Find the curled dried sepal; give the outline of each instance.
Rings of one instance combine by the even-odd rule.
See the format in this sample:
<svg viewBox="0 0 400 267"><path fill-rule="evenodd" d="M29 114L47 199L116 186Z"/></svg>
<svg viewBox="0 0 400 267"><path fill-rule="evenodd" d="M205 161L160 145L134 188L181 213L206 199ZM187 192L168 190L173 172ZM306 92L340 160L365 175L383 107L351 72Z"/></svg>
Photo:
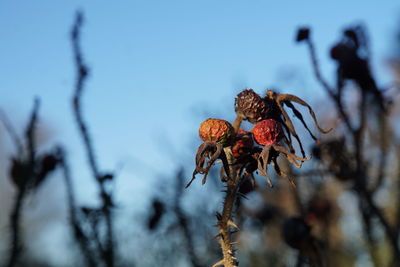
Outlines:
<svg viewBox="0 0 400 267"><path fill-rule="evenodd" d="M223 145L218 143L212 142L205 142L199 146L196 156L195 163L196 163L196 167L193 173L192 179L190 181L186 186L188 188L195 178L195 175L199 173L204 175L202 182L202 184L205 184L208 173L211 167L215 162L218 158L222 158L225 167L226 164L225 161L225 157L220 155L224 155L223 149Z"/></svg>
<svg viewBox="0 0 400 267"><path fill-rule="evenodd" d="M288 151L285 147L277 145L273 145L272 147L277 151L284 154L288 161L294 165L298 168L301 168L303 162L311 160L312 156L311 156L308 158L304 158L297 156L294 154ZM296 162L298 161L302 162L300 163Z"/></svg>
<svg viewBox="0 0 400 267"><path fill-rule="evenodd" d="M309 112L312 117L317 128L320 132L325 134L330 132L331 130L332 132L332 128L331 128L327 130L323 129L319 124L315 114L313 110L310 105L300 98L294 95L288 94L279 94L277 100L280 102L287 101L291 101L304 106L308 108L309 110Z"/></svg>
<svg viewBox="0 0 400 267"><path fill-rule="evenodd" d="M269 185L271 187L273 186L268 174L268 164L273 163L276 172L279 176L283 177L287 177L287 176L281 169L278 164L277 158L281 152L285 156L288 161L298 168L301 168L302 162L311 160L311 158L301 158L290 152L284 147L277 144L272 144L274 145L265 146L261 153L259 154L258 159L258 165L257 167L260 172L260 174L266 178ZM288 176L290 183L295 186L294 181ZM300 160L300 163L296 162Z"/></svg>
<svg viewBox="0 0 400 267"><path fill-rule="evenodd" d="M256 123L260 121L265 118L265 117L268 112L268 108L261 97L251 89L246 89L239 93L235 99L235 110L238 116L239 117L252 123Z"/></svg>
<svg viewBox="0 0 400 267"><path fill-rule="evenodd" d="M224 145L228 143L234 135L234 131L233 127L229 122L225 120L210 118L201 123L201 124L199 128L199 135L201 139L205 142L213 142Z"/></svg>
<svg viewBox="0 0 400 267"><path fill-rule="evenodd" d="M291 141L290 143L291 135L294 136L298 143L303 157L305 157L305 153L300 139L289 116L284 108L284 104L285 105L292 109L296 117L299 119L310 134L313 139L317 141L317 139L312 133L306 124L301 114L294 106L291 102L293 102L304 106L308 108L311 115L319 131L323 133L328 133L333 129L325 130L319 126L316 116L313 110L310 105L303 100L296 96L288 94L279 94L271 90L267 90L265 100L276 104L279 109L279 116L274 117L280 120L283 124L288 133L288 139L289 141L288 145L292 148ZM295 151L291 149L293 153Z"/></svg>

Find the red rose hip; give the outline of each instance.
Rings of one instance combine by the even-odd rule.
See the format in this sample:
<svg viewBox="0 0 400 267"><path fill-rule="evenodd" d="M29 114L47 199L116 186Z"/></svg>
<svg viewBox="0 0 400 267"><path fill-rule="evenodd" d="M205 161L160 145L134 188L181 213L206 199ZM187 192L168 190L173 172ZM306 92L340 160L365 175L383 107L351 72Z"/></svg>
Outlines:
<svg viewBox="0 0 400 267"><path fill-rule="evenodd" d="M252 130L255 141L259 144L265 146L271 145L275 144L279 142L283 136L283 131L279 122L273 119L266 119L256 124Z"/></svg>

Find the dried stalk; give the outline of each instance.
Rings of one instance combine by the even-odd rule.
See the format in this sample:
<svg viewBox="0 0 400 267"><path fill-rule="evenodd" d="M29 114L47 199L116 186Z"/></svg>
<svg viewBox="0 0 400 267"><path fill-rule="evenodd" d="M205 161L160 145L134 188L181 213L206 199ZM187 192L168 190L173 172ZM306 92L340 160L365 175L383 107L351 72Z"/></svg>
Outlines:
<svg viewBox="0 0 400 267"><path fill-rule="evenodd" d="M17 261L18 258L22 250L22 247L20 237L20 219L22 211L23 201L26 195L26 185L22 185L18 192L17 196L10 219L10 224L12 229L12 233L11 250L10 257L8 262L7 267L12 267L16 265Z"/></svg>
<svg viewBox="0 0 400 267"><path fill-rule="evenodd" d="M63 176L66 188L68 207L69 217L69 221L73 231L74 237L78 244L85 258L87 266L94 267L96 266L96 262L95 257L91 251L89 247L89 241L81 226L80 222L77 216L77 211L75 201L75 196L72 184L72 181L68 164L67 165L65 154L62 148L58 148L58 156L60 161L60 165L63 173Z"/></svg>
<svg viewBox="0 0 400 267"><path fill-rule="evenodd" d="M0 110L0 120L3 124L10 137L14 143L17 149L17 153L18 155L22 155L23 153L23 146L22 142L19 137L17 133L9 119L5 112L1 109Z"/></svg>
<svg viewBox="0 0 400 267"><path fill-rule="evenodd" d="M184 184L184 179L183 168L177 173L176 180L176 189L175 193L174 200L173 210L178 220L178 224L182 231L183 236L185 240L185 245L187 246L187 250L191 264L195 267L203 267L198 258L195 252L193 237L189 227L189 219L182 208L182 202L181 204L183 194Z"/></svg>
<svg viewBox="0 0 400 267"><path fill-rule="evenodd" d="M385 232L391 246L393 254L393 262L400 262L400 250L398 242L399 236L399 231L392 226L384 216L382 211L378 208L373 199L374 192L376 192L377 188L370 190L367 189L367 175L365 172L365 167L367 164L363 156L363 144L365 128L366 124L367 110L366 111L367 104L365 95L366 91L362 88L360 108L360 114L357 128L352 126L350 116L345 111L340 98L340 92L342 88L337 88L338 93L335 93L334 91L323 78L320 72L314 46L310 38L306 39L309 50L315 75L317 79L335 104L337 109L347 128L348 132L352 137L355 150L356 167L354 171L354 177L355 183L354 188L360 200L367 206L371 213L373 215L377 217ZM368 221L365 221L366 216L362 216L364 228L369 225ZM386 164L380 164L380 168L384 168ZM383 170L379 170L379 174L382 176ZM363 229L367 232L372 231L371 229ZM381 117L385 116L384 112L382 112ZM385 138L382 134L381 141ZM380 118L384 122L385 118ZM337 86L343 86L341 84Z"/></svg>
<svg viewBox="0 0 400 267"><path fill-rule="evenodd" d="M6 266L11 267L15 266L23 248L21 243L20 230L20 224L23 205L24 200L28 191L28 187L33 180L35 176L35 156L36 152L35 139L35 129L37 121L37 115L39 107L39 100L35 98L34 104L29 123L26 130L25 135L26 140L27 144L27 154L25 159L23 154L20 154L21 160L28 163L26 167L27 169L27 173L25 177L21 177L21 183L18 189L16 200L14 204L10 218L10 224L12 233L11 244L11 248L10 257ZM24 152L23 151L22 144L17 141L18 139L16 133L14 137L18 145L18 149L20 153Z"/></svg>
<svg viewBox="0 0 400 267"><path fill-rule="evenodd" d="M81 105L81 99L84 87L84 84L87 78L89 71L83 60L80 44L80 30L83 23L83 14L79 11L76 16L76 19L71 32L71 38L75 62L77 73L77 77L73 99L73 109L75 117L83 142L86 151L89 164L93 176L97 182L100 191L100 195L102 202L102 211L106 224L106 237L104 249L100 253L105 264L109 267L114 266L114 240L113 236L112 205L112 198L110 193L106 189L105 185L106 179L103 179L103 176L99 170L90 136L86 124L83 119Z"/></svg>

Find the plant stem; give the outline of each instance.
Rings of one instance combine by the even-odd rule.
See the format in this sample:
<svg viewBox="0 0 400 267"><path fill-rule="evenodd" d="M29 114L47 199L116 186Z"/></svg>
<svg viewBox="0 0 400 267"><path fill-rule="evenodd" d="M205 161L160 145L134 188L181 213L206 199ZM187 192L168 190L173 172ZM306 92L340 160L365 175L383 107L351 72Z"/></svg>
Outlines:
<svg viewBox="0 0 400 267"><path fill-rule="evenodd" d="M12 243L10 257L8 262L7 267L11 267L15 266L20 253L22 249L20 238L20 220L23 203L23 201L25 197L26 189L26 185L24 184L21 189L19 189L16 201L15 202L12 214L11 215L10 222L12 229Z"/></svg>
<svg viewBox="0 0 400 267"><path fill-rule="evenodd" d="M237 131L238 133L238 131L243 120L244 119L240 117L238 116L237 116L234 122L233 127L236 133Z"/></svg>
<svg viewBox="0 0 400 267"><path fill-rule="evenodd" d="M89 166L98 185L102 202L102 215L105 220L105 250L100 251L104 264L108 267L114 267L114 248L115 244L113 234L113 217L112 210L113 202L111 193L106 190L105 182L99 169L96 159L93 145L88 130L87 126L83 118L81 106L81 100L85 82L89 72L89 68L85 65L80 45L81 27L83 23L83 14L79 11L76 16L76 19L71 32L71 39L72 43L77 75L73 99L73 109L75 117L87 156Z"/></svg>
<svg viewBox="0 0 400 267"><path fill-rule="evenodd" d="M236 191L234 187L228 185L227 193L225 199L223 210L223 214L222 218L219 223L218 226L220 230L221 237L220 241L221 249L223 254L224 264L225 267L238 266L235 256L235 251L231 239L231 233L229 223L232 213L233 206L236 199Z"/></svg>
<svg viewBox="0 0 400 267"><path fill-rule="evenodd" d="M235 250L232 241L232 235L231 228L236 227L232 220L233 208L237 197L237 193L240 182L239 171L234 167L235 160L229 147L223 149L224 150L227 160L229 167L229 177L227 183L227 189L224 202L222 215L219 219L218 226L220 234L220 243L223 256L223 259L220 265L224 265L226 267L234 267L239 265L235 257Z"/></svg>

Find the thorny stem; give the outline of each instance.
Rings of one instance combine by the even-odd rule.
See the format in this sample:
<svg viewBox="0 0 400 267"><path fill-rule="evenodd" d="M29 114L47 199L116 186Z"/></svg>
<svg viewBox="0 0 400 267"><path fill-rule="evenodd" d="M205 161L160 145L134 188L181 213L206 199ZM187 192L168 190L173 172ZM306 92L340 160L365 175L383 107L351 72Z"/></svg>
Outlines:
<svg viewBox="0 0 400 267"><path fill-rule="evenodd" d="M218 226L220 234L220 243L223 256L223 261L219 264L227 267L231 267L238 266L238 262L235 257L235 250L232 241L232 235L231 228L235 226L232 222L232 216L234 204L237 197L237 193L240 181L239 177L238 172L234 166L234 162L235 160L229 147L224 149L229 167L229 175L227 183L227 188L224 202L222 215L219 219Z"/></svg>
<svg viewBox="0 0 400 267"><path fill-rule="evenodd" d="M84 86L88 73L88 68L84 63L80 46L80 31L83 21L83 13L77 12L75 23L73 27L71 36L75 61L77 72L77 78L75 87L75 91L73 99L73 108L76 121L78 125L81 136L82 137L90 167L93 175L98 183L100 191L100 195L103 203L102 210L106 223L106 241L105 250L101 253L104 261L107 266L110 267L114 266L114 252L113 248L114 244L113 237L113 228L111 208L112 204L111 199L111 195L106 190L104 182L95 159L94 149L85 123L83 119L81 108L81 96L83 92Z"/></svg>

